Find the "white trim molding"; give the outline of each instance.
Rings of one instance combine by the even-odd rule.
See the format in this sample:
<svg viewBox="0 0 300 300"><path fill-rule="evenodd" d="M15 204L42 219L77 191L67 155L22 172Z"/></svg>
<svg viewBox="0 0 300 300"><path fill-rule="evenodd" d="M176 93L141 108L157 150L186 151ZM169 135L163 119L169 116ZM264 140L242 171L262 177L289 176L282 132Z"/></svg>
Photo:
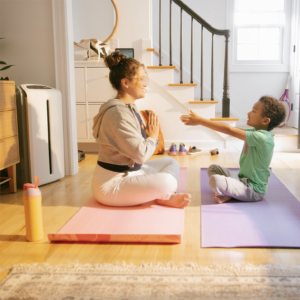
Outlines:
<svg viewBox="0 0 300 300"><path fill-rule="evenodd" d="M229 72L289 72L289 59L290 53L289 48L290 42L291 26L290 22L291 10L291 0L285 0L285 22L283 26L282 41L282 58L281 62L263 61L244 62L246 63L240 62L238 64L235 58L236 52L235 48L236 42L236 37L234 25L234 4L235 0L227 0L227 16L226 20L227 26L231 31L230 41L229 46Z"/></svg>
<svg viewBox="0 0 300 300"><path fill-rule="evenodd" d="M300 0L293 0L292 14L291 21L292 24L291 29L291 33L290 56L290 73L291 77L290 88L290 92L289 94L292 105L293 104L294 108L291 113L291 117L288 124L293 127L297 128L299 127L298 122L300 122L300 118L298 114L300 112L296 108L300 106L300 104L297 105L297 101L299 101L300 75Z"/></svg>
<svg viewBox="0 0 300 300"><path fill-rule="evenodd" d="M73 44L72 11L72 0L52 0L53 27L54 39L55 66L56 88L61 91L62 97L64 145L65 169L65 175L75 175L78 171L78 159L77 138L76 115L75 86L74 63Z"/></svg>

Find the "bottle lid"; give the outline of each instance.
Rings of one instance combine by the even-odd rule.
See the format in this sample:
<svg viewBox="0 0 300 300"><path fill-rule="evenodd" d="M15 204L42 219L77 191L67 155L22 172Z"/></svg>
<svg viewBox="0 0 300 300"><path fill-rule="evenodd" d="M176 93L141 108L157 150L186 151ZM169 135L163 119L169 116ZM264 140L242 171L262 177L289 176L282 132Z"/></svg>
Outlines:
<svg viewBox="0 0 300 300"><path fill-rule="evenodd" d="M25 191L30 188L37 188L39 184L39 180L38 176L35 175L34 177L35 181L35 185L30 183L25 183L23 186L23 191Z"/></svg>
<svg viewBox="0 0 300 300"><path fill-rule="evenodd" d="M23 186L23 191L25 191L29 188L35 188L35 185L30 183L25 183Z"/></svg>

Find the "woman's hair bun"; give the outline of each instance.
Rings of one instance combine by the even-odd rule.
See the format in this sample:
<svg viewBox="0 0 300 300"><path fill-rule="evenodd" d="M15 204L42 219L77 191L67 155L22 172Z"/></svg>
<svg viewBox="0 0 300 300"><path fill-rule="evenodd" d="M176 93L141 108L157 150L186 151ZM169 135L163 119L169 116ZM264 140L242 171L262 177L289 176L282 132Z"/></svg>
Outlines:
<svg viewBox="0 0 300 300"><path fill-rule="evenodd" d="M105 64L110 70L119 64L121 60L128 58L125 55L118 51L114 51L109 55L104 58L104 62Z"/></svg>

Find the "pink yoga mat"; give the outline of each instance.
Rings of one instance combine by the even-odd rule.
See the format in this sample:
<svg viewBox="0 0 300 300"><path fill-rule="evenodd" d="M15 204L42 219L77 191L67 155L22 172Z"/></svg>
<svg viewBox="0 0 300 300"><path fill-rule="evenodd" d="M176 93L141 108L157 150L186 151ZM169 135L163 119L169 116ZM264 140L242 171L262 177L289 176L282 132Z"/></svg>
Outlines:
<svg viewBox="0 0 300 300"><path fill-rule="evenodd" d="M214 247L290 247L300 248L300 203L275 175L272 171L269 179L268 190L263 200L259 202L243 202L235 200L221 204L217 204L212 196L212 192L209 186L208 181L207 169L201 169L201 245L203 248ZM230 169L237 172L239 169Z"/></svg>
<svg viewBox="0 0 300 300"><path fill-rule="evenodd" d="M49 233L48 237L50 241L89 242L131 242L154 243L181 243L182 239L184 223L184 209L173 208L165 206L157 205L155 201L148 202L142 205L131 207L111 207L103 205L98 202L92 197L57 233ZM181 168L178 183L177 192L184 193L186 189L187 168Z"/></svg>

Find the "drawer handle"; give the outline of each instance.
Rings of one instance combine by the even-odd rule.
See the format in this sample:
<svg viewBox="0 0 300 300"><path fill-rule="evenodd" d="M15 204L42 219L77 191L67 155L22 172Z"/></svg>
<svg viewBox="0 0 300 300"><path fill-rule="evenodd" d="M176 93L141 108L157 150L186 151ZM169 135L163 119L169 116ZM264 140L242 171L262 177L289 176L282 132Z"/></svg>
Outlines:
<svg viewBox="0 0 300 300"><path fill-rule="evenodd" d="M105 78L108 78L110 76L106 75L105 74Z"/></svg>

